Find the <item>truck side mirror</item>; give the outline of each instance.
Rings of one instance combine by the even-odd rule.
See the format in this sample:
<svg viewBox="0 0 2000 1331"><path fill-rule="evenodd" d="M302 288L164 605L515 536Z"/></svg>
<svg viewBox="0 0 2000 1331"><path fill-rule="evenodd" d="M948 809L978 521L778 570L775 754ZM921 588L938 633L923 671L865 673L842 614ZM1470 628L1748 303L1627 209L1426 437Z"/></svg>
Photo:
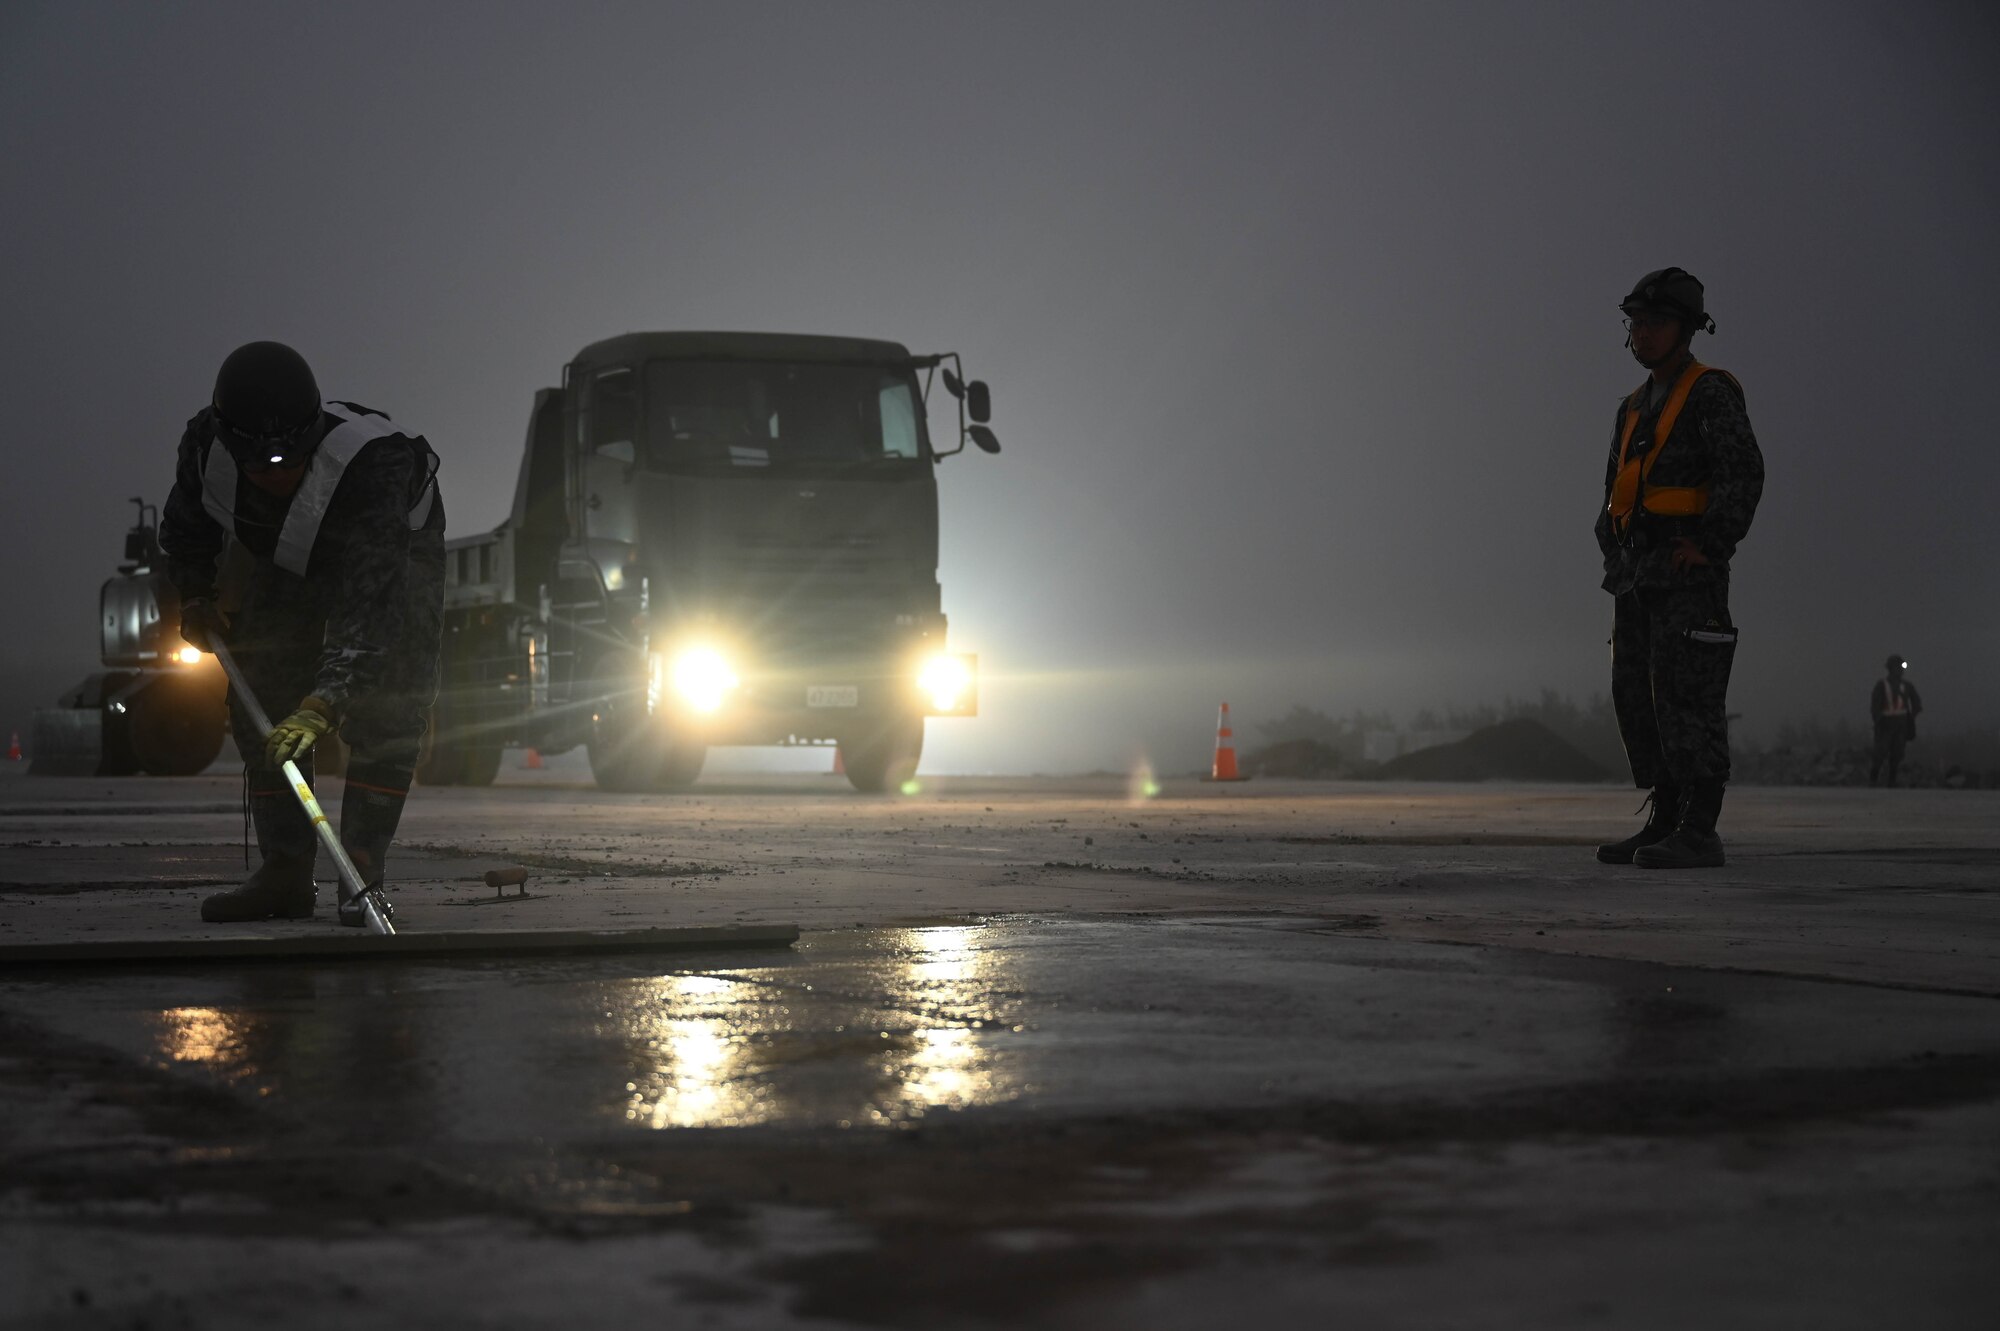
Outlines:
<svg viewBox="0 0 2000 1331"><path fill-rule="evenodd" d="M991 417L990 391L988 385L983 381L973 381L965 385L965 396L968 414L973 422L987 423Z"/></svg>
<svg viewBox="0 0 2000 1331"><path fill-rule="evenodd" d="M996 454L1000 452L1000 445L994 432L985 424L975 424L968 427L968 434L974 444L989 454Z"/></svg>

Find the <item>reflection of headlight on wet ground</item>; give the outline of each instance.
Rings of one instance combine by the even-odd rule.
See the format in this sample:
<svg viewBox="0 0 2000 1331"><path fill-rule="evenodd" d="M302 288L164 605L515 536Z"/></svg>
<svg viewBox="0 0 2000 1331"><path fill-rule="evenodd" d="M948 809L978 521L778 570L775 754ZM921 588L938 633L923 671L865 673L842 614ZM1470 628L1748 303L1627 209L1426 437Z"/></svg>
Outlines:
<svg viewBox="0 0 2000 1331"><path fill-rule="evenodd" d="M972 1032L964 1028L920 1029L901 1075L904 1098L924 1107L961 1107L997 1099L997 1080L983 1063L982 1052Z"/></svg>
<svg viewBox="0 0 2000 1331"><path fill-rule="evenodd" d="M675 693L696 712L711 713L718 710L740 681L723 654L711 647L698 646L685 649L674 656L670 676Z"/></svg>
<svg viewBox="0 0 2000 1331"><path fill-rule="evenodd" d="M183 1007L163 1010L160 1014L162 1026L159 1042L160 1051L173 1062L204 1064L237 1072L251 1071L246 1067L239 1067L243 1059L242 1037L244 1022L240 1016L209 1007Z"/></svg>
<svg viewBox="0 0 2000 1331"><path fill-rule="evenodd" d="M720 976L674 975L661 978L634 1033L646 1036L647 1064L627 1086L626 1117L657 1128L740 1125L764 1120L768 1110L740 1010L744 1005L738 987Z"/></svg>
<svg viewBox="0 0 2000 1331"><path fill-rule="evenodd" d="M970 927L937 927L909 931L910 944L917 955L908 965L910 979L925 983L948 983L973 979L978 963L978 954L970 945L976 930Z"/></svg>

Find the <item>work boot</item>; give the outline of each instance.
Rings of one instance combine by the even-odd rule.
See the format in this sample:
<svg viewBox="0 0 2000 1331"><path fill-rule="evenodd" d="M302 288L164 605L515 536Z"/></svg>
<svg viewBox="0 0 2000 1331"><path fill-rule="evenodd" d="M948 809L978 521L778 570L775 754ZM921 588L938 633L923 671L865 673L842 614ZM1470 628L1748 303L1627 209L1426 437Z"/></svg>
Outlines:
<svg viewBox="0 0 2000 1331"><path fill-rule="evenodd" d="M300 858L280 854L267 857L241 886L205 897L201 905L201 918L208 922L239 922L271 918L290 919L309 918L314 914L316 902L312 857Z"/></svg>
<svg viewBox="0 0 2000 1331"><path fill-rule="evenodd" d="M1647 821L1637 833L1619 842L1599 845L1595 857L1601 862L1609 864L1631 864L1639 848L1653 845L1666 839L1674 830L1679 814L1680 796L1673 786L1664 783L1655 787L1647 797L1646 803L1651 805Z"/></svg>
<svg viewBox="0 0 2000 1331"><path fill-rule="evenodd" d="M1715 829L1723 799L1724 787L1721 781L1702 783L1691 788L1683 802L1679 824L1671 835L1653 845L1641 847L1634 854L1634 865L1646 868L1670 868L1722 867L1725 861L1722 841Z"/></svg>
<svg viewBox="0 0 2000 1331"><path fill-rule="evenodd" d="M384 921L392 921L394 912L383 886L386 855L398 827L413 773L411 768L384 762L350 759L341 807L341 842ZM360 928L367 923L363 899L342 883L338 910L340 924Z"/></svg>
<svg viewBox="0 0 2000 1331"><path fill-rule="evenodd" d="M317 842L309 819L281 775L269 769L252 768L247 775L249 807L263 861L242 886L206 897L201 906L201 919L210 922L236 922L274 918L309 918L315 913L316 897L313 875Z"/></svg>

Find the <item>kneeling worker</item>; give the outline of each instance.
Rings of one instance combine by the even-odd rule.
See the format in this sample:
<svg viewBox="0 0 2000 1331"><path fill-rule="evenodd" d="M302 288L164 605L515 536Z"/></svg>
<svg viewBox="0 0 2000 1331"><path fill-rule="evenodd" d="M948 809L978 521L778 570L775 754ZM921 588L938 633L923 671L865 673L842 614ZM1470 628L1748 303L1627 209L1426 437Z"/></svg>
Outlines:
<svg viewBox="0 0 2000 1331"><path fill-rule="evenodd" d="M231 352L220 369L210 405L191 419L179 444L175 483L162 513L161 537L170 577L182 600L183 637L206 651L217 636L230 647L252 692L278 722L266 742L232 689L231 725L246 766L249 800L262 862L242 886L204 899L201 918L214 922L307 917L314 913L317 835L278 769L289 758L311 779L311 749L336 728L352 750L340 813L340 840L383 910L383 866L404 806L437 688L444 574L444 509L436 481L437 457L424 437L368 407L321 400L314 374L299 353L278 342L253 342ZM237 610L226 614L217 601L218 565L228 545L240 547L250 568ZM341 924L363 925L363 903L344 899L337 904Z"/></svg>
<svg viewBox="0 0 2000 1331"><path fill-rule="evenodd" d="M1612 698L1636 786L1650 790L1651 814L1643 829L1623 841L1598 847L1598 860L1657 868L1720 866L1725 859L1715 828L1730 770L1725 698L1738 636L1728 608L1731 557L1749 529L1763 488L1763 463L1735 377L1695 361L1690 344L1696 331L1714 332L1700 281L1679 267L1647 273L1621 303L1631 351L1650 377L1622 403L1615 420L1596 533L1605 571L1602 585L1614 599Z"/></svg>

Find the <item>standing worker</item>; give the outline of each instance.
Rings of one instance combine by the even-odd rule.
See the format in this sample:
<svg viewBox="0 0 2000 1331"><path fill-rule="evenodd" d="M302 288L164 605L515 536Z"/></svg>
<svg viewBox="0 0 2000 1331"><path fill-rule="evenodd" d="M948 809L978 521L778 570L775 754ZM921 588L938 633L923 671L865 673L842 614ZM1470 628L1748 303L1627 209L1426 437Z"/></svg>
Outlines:
<svg viewBox="0 0 2000 1331"><path fill-rule="evenodd" d="M179 445L175 483L162 513L161 542L182 607L182 636L207 651L216 636L229 646L266 714L282 717L265 741L232 688L231 714L262 862L241 887L206 897L200 912L208 922L312 916L317 835L279 769L290 758L310 780L313 745L337 729L352 749L340 814L340 840L386 917L383 866L404 806L437 688L444 570L444 509L435 477L439 460L423 436L368 407L322 400L310 367L293 348L268 340L240 346L223 361L210 404L190 420ZM228 611L218 594L218 568L231 545L249 570ZM359 898L337 902L340 923L360 927L366 912Z"/></svg>
<svg viewBox="0 0 2000 1331"><path fill-rule="evenodd" d="M1596 534L1604 565L1603 588L1614 596L1612 697L1635 785L1650 792L1651 811L1643 829L1623 841L1597 847L1599 861L1661 869L1718 866L1724 863L1722 842L1715 830L1730 770L1725 700L1738 635L1728 608L1730 560L1749 529L1763 488L1763 461L1746 413L1743 390L1733 375L1703 365L1692 356L1691 341L1697 331L1715 332L1702 283L1683 269L1671 267L1647 273L1621 303L1630 351L1650 377L1622 403L1615 420Z"/></svg>
<svg viewBox="0 0 2000 1331"><path fill-rule="evenodd" d="M1873 756L1868 783L1873 787L1885 763L1887 767L1887 787L1895 787L1906 744L1916 738L1916 717L1922 710L1921 699L1913 684L1903 676L1908 664L1899 654L1891 654L1885 661L1886 676L1876 681L1872 689L1870 708L1874 734Z"/></svg>

